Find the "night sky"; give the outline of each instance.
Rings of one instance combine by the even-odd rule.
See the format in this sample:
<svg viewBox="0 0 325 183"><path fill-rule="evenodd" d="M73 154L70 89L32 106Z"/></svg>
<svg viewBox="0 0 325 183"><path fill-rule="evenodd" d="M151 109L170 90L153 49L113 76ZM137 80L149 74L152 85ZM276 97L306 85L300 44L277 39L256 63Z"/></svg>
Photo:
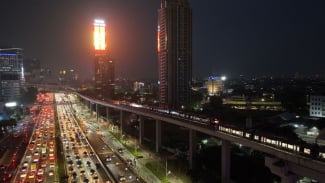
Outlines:
<svg viewBox="0 0 325 183"><path fill-rule="evenodd" d="M288 75L297 72L304 74L324 74L325 62L325 0L274 0L270 1L258 0L190 0L193 11L193 77L200 78L215 74L219 75L224 74L231 77L236 77L240 74L252 76L265 75ZM53 70L72 68L82 73L82 78L90 78L93 72L92 34L91 32L93 20L97 18L104 18L108 27L108 44L111 56L116 64L116 76L135 79L157 79L157 59L156 46L157 10L159 6L159 0L1 0L0 9L0 47L12 46L24 48L24 58L40 58L42 66L53 68Z"/></svg>

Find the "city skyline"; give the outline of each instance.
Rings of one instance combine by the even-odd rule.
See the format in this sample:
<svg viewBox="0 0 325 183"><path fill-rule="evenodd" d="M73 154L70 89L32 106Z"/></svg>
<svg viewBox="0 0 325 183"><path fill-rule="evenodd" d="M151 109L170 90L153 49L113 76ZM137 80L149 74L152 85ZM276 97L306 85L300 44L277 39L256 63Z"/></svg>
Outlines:
<svg viewBox="0 0 325 183"><path fill-rule="evenodd" d="M215 74L228 76L273 74L277 75L298 73L305 74L322 74L322 69L325 65L322 51L325 47L322 43L325 39L323 33L325 29L323 21L324 17L324 2L287 1L283 2L237 1L215 1L207 3L192 1L193 17L193 78L204 77ZM117 77L135 78L158 78L156 45L157 13L160 1L138 1L134 4L130 1L87 1L81 0L77 3L70 1L40 1L36 0L25 2L5 0L0 10L2 26L0 33L1 47L19 47L24 49L24 58L39 58L43 67L47 66L59 71L62 67L77 69L84 76L90 77L92 73L92 53L91 25L94 18L103 18L107 20L110 53L116 62L116 71Z"/></svg>

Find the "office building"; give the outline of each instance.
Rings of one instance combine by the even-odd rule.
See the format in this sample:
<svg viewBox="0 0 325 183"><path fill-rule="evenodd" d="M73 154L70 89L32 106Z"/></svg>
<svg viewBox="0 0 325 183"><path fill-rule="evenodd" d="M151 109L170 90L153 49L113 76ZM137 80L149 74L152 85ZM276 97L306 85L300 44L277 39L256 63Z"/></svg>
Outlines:
<svg viewBox="0 0 325 183"><path fill-rule="evenodd" d="M6 48L4 49L0 49L0 82L1 80L0 89L1 93L0 94L0 98L5 102L15 101L21 97L21 90L24 83L24 79L23 58L23 49L19 48Z"/></svg>
<svg viewBox="0 0 325 183"><path fill-rule="evenodd" d="M161 0L160 8L158 12L157 48L158 54L158 70L159 98L161 107L176 108L182 108L191 101L191 96L192 63L192 11L188 0Z"/></svg>
<svg viewBox="0 0 325 183"><path fill-rule="evenodd" d="M325 117L325 96L323 95L311 95L310 98L310 108L309 112L311 117Z"/></svg>
<svg viewBox="0 0 325 183"><path fill-rule="evenodd" d="M133 85L133 91L135 91L135 92L143 90L144 86L144 82L141 82L135 81Z"/></svg>
<svg viewBox="0 0 325 183"><path fill-rule="evenodd" d="M106 25L104 20L95 19L93 27L94 45L94 72L95 85L96 91L99 97L108 98L112 98L114 95L114 62L110 59L107 47L106 40Z"/></svg>
<svg viewBox="0 0 325 183"><path fill-rule="evenodd" d="M210 76L210 78L209 76L205 82L205 86L207 89L208 96L209 95L211 96L215 95L219 95L223 92L224 88L225 77L224 76L220 77L216 76Z"/></svg>

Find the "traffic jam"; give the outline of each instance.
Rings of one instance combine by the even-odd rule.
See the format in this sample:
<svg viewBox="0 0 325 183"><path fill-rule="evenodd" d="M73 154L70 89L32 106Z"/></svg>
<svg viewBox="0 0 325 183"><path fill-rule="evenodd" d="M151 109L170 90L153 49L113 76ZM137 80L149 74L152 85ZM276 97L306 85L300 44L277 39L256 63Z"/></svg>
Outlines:
<svg viewBox="0 0 325 183"><path fill-rule="evenodd" d="M55 151L56 147L55 140L54 110L54 106L48 103L53 102L53 94L49 93L39 94L36 102L38 107L36 114L35 113L33 119L36 123L32 136L28 144L24 155L22 158L21 162L17 167L17 172L14 178L14 182L18 183L27 182L31 183L38 182L54 182L55 178L56 153Z"/></svg>

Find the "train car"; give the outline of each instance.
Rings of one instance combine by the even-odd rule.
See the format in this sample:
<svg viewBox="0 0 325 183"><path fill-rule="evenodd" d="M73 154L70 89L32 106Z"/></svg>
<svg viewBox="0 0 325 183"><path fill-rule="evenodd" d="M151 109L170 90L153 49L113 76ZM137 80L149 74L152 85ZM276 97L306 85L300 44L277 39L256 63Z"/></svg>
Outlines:
<svg viewBox="0 0 325 183"><path fill-rule="evenodd" d="M230 134L237 136L244 137L245 132L244 129L228 124L220 124L218 125L219 127L219 131Z"/></svg>
<svg viewBox="0 0 325 183"><path fill-rule="evenodd" d="M309 158L310 158L321 161L325 162L325 146L320 146L317 144L309 144L305 142L301 145L301 149L300 154Z"/></svg>
<svg viewBox="0 0 325 183"><path fill-rule="evenodd" d="M301 151L301 141L296 141L288 139L287 138L278 136L264 132L255 131L253 134L253 140L257 141L264 144L276 147L280 149L287 150L293 152L297 152L297 153Z"/></svg>

